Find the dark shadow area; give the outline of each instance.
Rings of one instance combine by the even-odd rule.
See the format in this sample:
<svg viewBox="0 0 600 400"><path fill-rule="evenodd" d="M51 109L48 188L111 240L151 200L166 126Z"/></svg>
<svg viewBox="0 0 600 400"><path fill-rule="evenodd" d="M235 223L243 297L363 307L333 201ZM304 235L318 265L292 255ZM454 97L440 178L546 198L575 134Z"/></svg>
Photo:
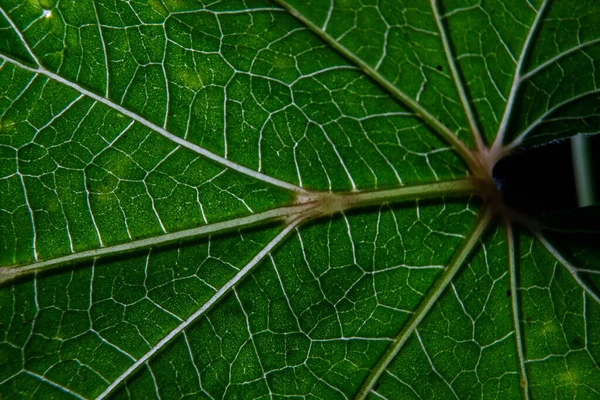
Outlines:
<svg viewBox="0 0 600 400"><path fill-rule="evenodd" d="M494 168L493 177L505 203L516 211L537 219L541 217L548 218L548 222L553 221L575 225L575 221L600 226L600 212L579 208L571 148L571 142L568 138L547 144L522 150L501 159ZM592 157L591 169L595 185L596 199L600 199L600 161L599 157L594 158L594 154L600 154L600 135L587 137ZM581 210L587 217L577 215ZM590 220L590 215L596 219Z"/></svg>

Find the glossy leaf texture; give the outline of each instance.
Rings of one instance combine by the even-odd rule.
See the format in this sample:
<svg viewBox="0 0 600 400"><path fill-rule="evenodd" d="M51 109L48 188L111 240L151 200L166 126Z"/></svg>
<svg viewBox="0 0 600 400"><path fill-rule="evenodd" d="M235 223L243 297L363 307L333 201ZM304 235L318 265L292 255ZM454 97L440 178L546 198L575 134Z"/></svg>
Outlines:
<svg viewBox="0 0 600 400"><path fill-rule="evenodd" d="M596 398L600 396L600 271L597 232L547 232L493 215L487 197L470 181L504 153L579 133L600 133L600 2L593 0L376 0L243 0L201 1L149 0L109 1L0 0L0 397L5 398L349 398Z"/></svg>

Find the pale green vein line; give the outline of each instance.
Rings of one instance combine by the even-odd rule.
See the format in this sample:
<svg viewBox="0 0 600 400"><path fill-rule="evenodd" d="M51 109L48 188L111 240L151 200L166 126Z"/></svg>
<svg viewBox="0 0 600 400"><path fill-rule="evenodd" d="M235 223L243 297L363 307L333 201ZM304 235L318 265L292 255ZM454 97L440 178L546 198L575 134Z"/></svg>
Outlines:
<svg viewBox="0 0 600 400"><path fill-rule="evenodd" d="M358 192L308 192L298 195L294 205L281 207L247 216L205 225L189 229L121 244L83 251L52 259L34 262L28 265L24 265L0 268L0 285L13 279L33 273L44 271L70 264L79 263L94 259L132 252L141 249L162 246L172 243L184 241L210 234L216 234L253 226L261 225L280 220L289 220L299 216L307 218L316 218L350 209L385 203L395 203L432 198L455 197L469 196L476 193L476 185L470 178L461 180L435 182L427 184L403 186L399 188L383 190Z"/></svg>
<svg viewBox="0 0 600 400"><path fill-rule="evenodd" d="M100 20L100 16L97 9L96 1L92 1L95 16L97 23L98 32L101 44L102 44L103 56L105 68L105 80L106 84L105 91L105 97L108 97L110 92L109 87L110 83L109 76L109 66L107 50L106 44L102 28L102 24Z"/></svg>
<svg viewBox="0 0 600 400"><path fill-rule="evenodd" d="M576 282L582 287L585 292L599 304L600 304L600 298L593 291L584 280L579 277L577 268L573 265L561 255L558 251L542 234L538 232L533 232L536 237L542 244L557 260L560 263L564 266L571 275Z"/></svg>
<svg viewBox="0 0 600 400"><path fill-rule="evenodd" d="M387 400L387 398L380 394L374 391L374 392L371 393L373 394L379 398L386 400Z"/></svg>
<svg viewBox="0 0 600 400"><path fill-rule="evenodd" d="M0 8L0 12L5 18L8 22L11 27L21 41L26 50L30 56L37 65L41 67L41 64L31 48L25 40L21 32L20 31L7 14L1 6Z"/></svg>
<svg viewBox="0 0 600 400"><path fill-rule="evenodd" d="M525 399L529 399L529 385L525 363L525 358L523 344L523 340L521 328L519 302L517 282L516 259L514 237L514 232L510 221L505 221L505 229L507 240L507 245L508 261L511 291L512 309L513 322L515 333L515 342L519 365L520 381L520 385L523 396Z"/></svg>
<svg viewBox="0 0 600 400"><path fill-rule="evenodd" d="M19 171L18 175L21 186L23 192L23 196L24 202L28 211L30 224L31 224L32 234L31 242L34 259L37 261L38 260L37 245L37 231L36 227L34 210L31 205L29 198L29 193L27 189L24 177Z"/></svg>
<svg viewBox="0 0 600 400"><path fill-rule="evenodd" d="M429 354L424 343L423 342L418 329L415 329L415 335L425 355L432 370L439 378L439 379L443 381L454 396L455 399L459 400L461 398L457 394L452 385L450 381L449 383L442 374L438 372L437 368L435 367L434 363Z"/></svg>
<svg viewBox="0 0 600 400"><path fill-rule="evenodd" d="M430 311L466 260L476 245L488 226L492 218L492 214L489 209L485 209L479 218L476 225L457 251L449 265L428 292L426 296L421 302L419 306L388 348L363 384L356 397L357 400L365 399L372 390L375 384L381 375L386 369L421 322Z"/></svg>
<svg viewBox="0 0 600 400"><path fill-rule="evenodd" d="M529 79L540 71L548 67L563 58L570 55L575 52L592 45L600 43L600 38L592 40L580 44L569 49L563 52L558 54L525 74L521 78L521 82Z"/></svg>
<svg viewBox="0 0 600 400"><path fill-rule="evenodd" d="M507 153L520 146L529 134L537 127L544 122L545 118L549 116L555 112L559 109L567 105L577 101L585 97L596 94L600 94L600 88L594 90L583 93L566 100L556 105L548 110L540 116L532 123L515 139L509 145L505 146L504 152Z"/></svg>
<svg viewBox="0 0 600 400"><path fill-rule="evenodd" d="M217 16L222 15L234 15L254 13L271 12L282 12L281 8L267 7L263 7L261 8L251 8L235 10L213 10L204 8L201 12L207 12ZM190 14L197 15L198 11L197 9L190 9L192 10L170 11L168 15L188 15Z"/></svg>
<svg viewBox="0 0 600 400"><path fill-rule="evenodd" d="M460 180L435 182L419 185L409 185L393 189L357 192L310 192L298 196L297 202L301 204L311 204L313 205L309 212L311 218L319 217L324 215L328 215L350 209L388 203L395 203L434 198L455 197L471 196L477 194L477 185L475 181L467 178Z"/></svg>
<svg viewBox="0 0 600 400"><path fill-rule="evenodd" d="M186 345L187 350L189 354L191 363L195 372L198 386L200 389L202 395L211 400L215 399L210 395L208 391L205 390L203 386L201 374L198 368L198 364L195 358L189 341L187 335L183 330L182 335Z"/></svg>
<svg viewBox="0 0 600 400"><path fill-rule="evenodd" d="M302 220L302 218L297 218L293 220L272 240L247 264L230 280L223 286L203 305L195 312L183 322L162 339L110 384L97 398L97 400L103 399L110 395L117 387L134 373L137 369L148 361L151 357L162 349L184 330L205 314L213 306L223 298L229 291L233 287L244 279L254 267L280 243Z"/></svg>
<svg viewBox="0 0 600 400"><path fill-rule="evenodd" d="M410 97L385 78L376 70L307 18L284 0L270 0L285 9L294 17L305 26L342 55L351 62L358 66L363 72L377 83L386 91L403 104L410 109L430 127L449 143L471 168L476 168L477 163L471 151L454 133L431 114L417 102Z"/></svg>
<svg viewBox="0 0 600 400"><path fill-rule="evenodd" d="M513 80L505 108L505 109L491 152L497 154L501 153L501 149L503 145L505 135L515 106L516 98L522 82L521 75L529 54L533 40L541 23L544 13L551 0L544 0L540 7L526 38L524 45L516 65Z"/></svg>
<svg viewBox="0 0 600 400"><path fill-rule="evenodd" d="M399 377L388 370L386 370L386 374L387 374L400 383L410 389L413 394L420 400L424 400L423 399L418 393L411 385L404 381ZM383 396L379 394L374 390L370 393L372 393L386 400L389 400Z"/></svg>
<svg viewBox="0 0 600 400"><path fill-rule="evenodd" d="M68 394L78 399L84 399L84 397L65 387L47 378L36 373L31 371L25 370L24 373L33 377L39 380L44 383L54 387L55 388L66 394Z"/></svg>
<svg viewBox="0 0 600 400"><path fill-rule="evenodd" d="M600 271L596 270L589 269L583 268L578 268L577 271L582 273L586 273L600 275Z"/></svg>
<svg viewBox="0 0 600 400"><path fill-rule="evenodd" d="M309 204L301 204L296 206L282 207L248 216L201 226L194 228L153 237L129 242L122 244L84 251L57 258L32 263L28 265L0 268L0 284L36 272L45 271L69 264L78 263L104 257L133 252L140 249L156 247L213 234L230 231L293 217L301 214L313 206Z"/></svg>
<svg viewBox="0 0 600 400"><path fill-rule="evenodd" d="M306 192L305 190L295 185L264 174L236 163L213 153L204 148L179 137L163 128L128 110L122 106L92 92L84 88L77 84L41 67L37 68L32 68L18 61L3 54L0 54L0 58L8 62L32 73L43 75L111 108L143 125L173 142L197 153L221 165L261 181L289 190L300 193Z"/></svg>
<svg viewBox="0 0 600 400"><path fill-rule="evenodd" d="M451 48L449 39L446 33L439 10L438 0L430 0L434 16L442 42L444 50L453 78L455 84L458 91L461 102L469 123L473 140L479 150L483 149L485 145L478 127L473 110L468 99L465 89L466 86L461 77L454 59L454 55Z"/></svg>

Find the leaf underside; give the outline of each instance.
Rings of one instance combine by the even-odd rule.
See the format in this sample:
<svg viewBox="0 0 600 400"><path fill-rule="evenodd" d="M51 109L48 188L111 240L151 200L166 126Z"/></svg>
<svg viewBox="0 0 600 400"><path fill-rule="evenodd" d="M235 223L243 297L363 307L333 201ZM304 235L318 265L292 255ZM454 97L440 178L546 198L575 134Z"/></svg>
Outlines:
<svg viewBox="0 0 600 400"><path fill-rule="evenodd" d="M57 2L50 0L0 1L0 283L0 397L110 398L423 398L598 398L600 394L600 279L598 235L535 231L495 216L469 180L503 153L575 134L600 132L600 2L593 0L417 1L401 0L226 0L218 2L159 0Z"/></svg>

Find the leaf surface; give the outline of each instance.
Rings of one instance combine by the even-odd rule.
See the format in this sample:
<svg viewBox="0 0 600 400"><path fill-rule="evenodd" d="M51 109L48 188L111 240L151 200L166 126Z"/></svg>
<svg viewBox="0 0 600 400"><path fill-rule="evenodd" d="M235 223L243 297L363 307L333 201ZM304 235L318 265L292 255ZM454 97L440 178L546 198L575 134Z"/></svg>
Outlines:
<svg viewBox="0 0 600 400"><path fill-rule="evenodd" d="M493 214L485 182L495 161L503 154L530 143L543 143L577 133L599 132L600 5L593 1L395 1L188 1L66 2L1 0L0 5L0 249L0 392L1 397L266 398L502 398L597 397L600 392L600 301L598 294L597 235L584 242L569 234L540 231Z"/></svg>

